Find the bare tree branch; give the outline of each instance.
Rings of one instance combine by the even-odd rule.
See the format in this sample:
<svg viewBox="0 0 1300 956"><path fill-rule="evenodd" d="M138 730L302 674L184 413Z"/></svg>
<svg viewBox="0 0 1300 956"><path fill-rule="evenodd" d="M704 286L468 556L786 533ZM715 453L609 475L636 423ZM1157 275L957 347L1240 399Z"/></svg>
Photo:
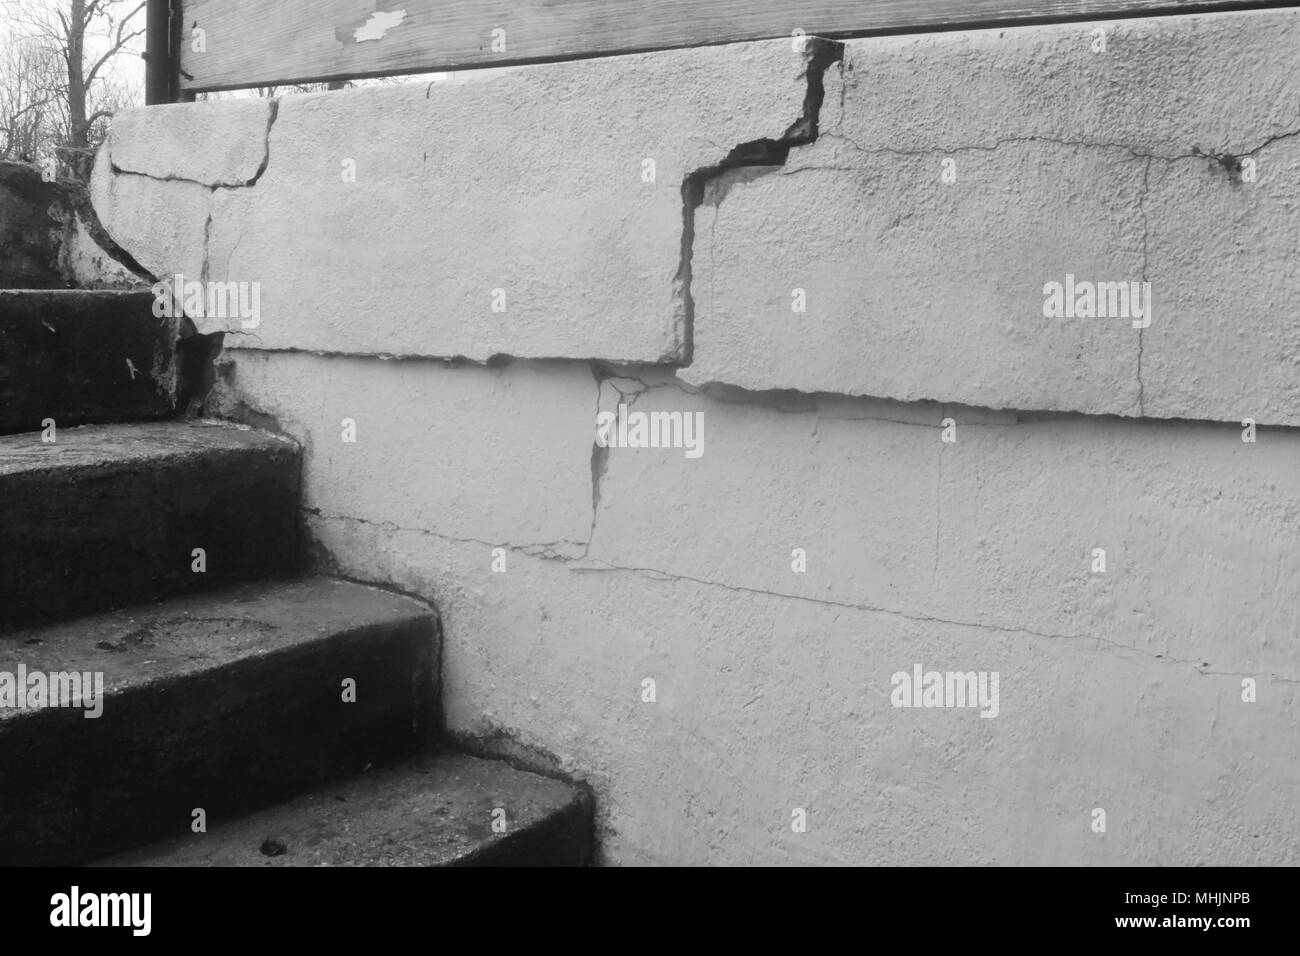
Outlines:
<svg viewBox="0 0 1300 956"><path fill-rule="evenodd" d="M88 155L105 133L105 121L121 107L140 102L143 90L143 69L137 79L112 68L114 58L132 51L145 32L140 15L147 5L143 0L0 0L0 10L10 31L0 50L0 156L43 157L60 154L67 160Z"/></svg>
<svg viewBox="0 0 1300 956"><path fill-rule="evenodd" d="M86 73L86 80L87 84L93 81L102 66L120 51L127 42L145 33L145 28L141 28L123 37L122 30L126 21L121 21L118 26L117 39L109 49ZM144 5L143 2L130 16L134 16Z"/></svg>

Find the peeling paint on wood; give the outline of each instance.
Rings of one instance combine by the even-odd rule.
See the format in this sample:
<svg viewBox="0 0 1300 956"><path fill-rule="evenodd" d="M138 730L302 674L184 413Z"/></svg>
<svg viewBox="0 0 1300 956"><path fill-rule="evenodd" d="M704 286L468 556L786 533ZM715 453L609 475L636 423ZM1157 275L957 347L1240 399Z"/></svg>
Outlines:
<svg viewBox="0 0 1300 956"><path fill-rule="evenodd" d="M373 40L382 40L390 30L401 24L405 18L406 10L399 10L391 13L379 12L372 14L365 24L354 32L353 39L357 43Z"/></svg>

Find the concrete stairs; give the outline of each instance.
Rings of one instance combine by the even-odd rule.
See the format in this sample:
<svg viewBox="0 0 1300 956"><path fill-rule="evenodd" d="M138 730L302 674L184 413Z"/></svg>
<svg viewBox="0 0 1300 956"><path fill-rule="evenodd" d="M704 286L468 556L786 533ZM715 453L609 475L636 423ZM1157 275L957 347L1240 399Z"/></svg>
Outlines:
<svg viewBox="0 0 1300 956"><path fill-rule="evenodd" d="M284 866L289 865L582 865L592 856L592 804L584 788L449 750L440 741L437 618L425 603L363 584L303 575L298 536L300 449L290 440L240 426L181 418L192 376L184 356L183 331L151 315L152 297L119 293L0 292L0 714L0 865Z"/></svg>

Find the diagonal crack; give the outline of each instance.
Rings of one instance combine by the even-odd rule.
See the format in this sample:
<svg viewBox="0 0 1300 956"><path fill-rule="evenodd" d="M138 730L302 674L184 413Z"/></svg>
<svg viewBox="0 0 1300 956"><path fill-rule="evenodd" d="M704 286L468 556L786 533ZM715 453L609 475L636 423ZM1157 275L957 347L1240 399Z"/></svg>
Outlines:
<svg viewBox="0 0 1300 956"><path fill-rule="evenodd" d="M1195 658L1179 658L1154 652L1092 634L1075 634L1041 631L1016 625L991 624L975 621L951 619L856 602L813 597L743 585L735 585L654 568L622 566L591 559L585 565L565 560L574 573L626 573L643 575L655 580L688 583L740 593L757 595L829 607L883 614L918 623L944 625L1012 635L1023 635L1049 640L1060 640L1083 643L1094 642L1116 652L1129 652L1171 664L1191 665L1196 673L1205 676L1257 677L1259 672L1218 671L1210 669L1208 662ZM1271 673L1268 678L1277 683L1300 684L1300 678Z"/></svg>
<svg viewBox="0 0 1300 956"><path fill-rule="evenodd" d="M318 519L374 527L387 531L401 530L449 542L499 547L542 560L559 561L574 573L627 573L660 581L677 582L827 607L881 614L917 623L944 625L990 632L1080 643L1094 642L1116 653L1129 652L1169 664L1190 666L1200 676L1258 677L1260 672L1213 670L1207 661L1197 658L1179 658L1090 634L1049 632L1012 624L1000 624L947 618L859 602L822 598L718 581L672 572L659 568L617 565L584 556L576 558L556 550L557 546L577 546L582 542L565 541L518 544L452 536L424 528L405 528L388 521L374 521L354 516L326 513L316 508L304 507L303 512ZM1300 678L1269 672L1269 679L1277 683L1300 684Z"/></svg>

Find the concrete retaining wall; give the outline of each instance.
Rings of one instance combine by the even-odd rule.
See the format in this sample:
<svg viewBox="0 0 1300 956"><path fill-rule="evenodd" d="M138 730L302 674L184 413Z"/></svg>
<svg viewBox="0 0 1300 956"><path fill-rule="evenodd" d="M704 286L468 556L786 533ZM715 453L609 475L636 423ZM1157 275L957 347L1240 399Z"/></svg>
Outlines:
<svg viewBox="0 0 1300 956"><path fill-rule="evenodd" d="M524 68L473 82L329 93L267 103L172 105L118 118L93 184L100 217L119 243L158 275L260 284L258 321L195 315L199 327L230 330L211 410L280 427L305 443L304 508L321 562L352 577L393 584L437 601L445 621L444 695L450 729L480 745L544 760L595 785L606 861L616 863L1297 863L1300 659L1291 604L1300 574L1300 321L1290 303L1300 289L1300 14L1290 9L796 45L780 41ZM894 674L931 671L998 675L996 706L903 708ZM674 447L601 447L598 420L618 439L655 411L654 425L695 424ZM1136 284L1144 314L1074 309L1084 282ZM1076 294L1053 315L1051 282Z"/></svg>

